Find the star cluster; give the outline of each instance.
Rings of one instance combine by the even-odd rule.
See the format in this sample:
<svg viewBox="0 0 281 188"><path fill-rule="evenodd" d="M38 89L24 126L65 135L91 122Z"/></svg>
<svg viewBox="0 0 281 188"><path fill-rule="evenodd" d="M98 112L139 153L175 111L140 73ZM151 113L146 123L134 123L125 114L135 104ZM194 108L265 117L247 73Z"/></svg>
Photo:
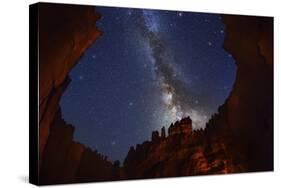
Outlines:
<svg viewBox="0 0 281 188"><path fill-rule="evenodd" d="M153 130L158 130L163 126L167 127L173 122L186 116L190 116L193 121L193 129L204 128L207 121L228 96L235 78L235 65L232 56L226 53L222 47L225 34L224 27L219 15L183 12L102 7L96 7L97 11L101 13L102 17L96 25L104 34L88 49L70 74L72 80L61 101L62 111L64 119L75 126L75 139L84 144L108 156L110 160L123 160L131 146L149 139Z"/></svg>

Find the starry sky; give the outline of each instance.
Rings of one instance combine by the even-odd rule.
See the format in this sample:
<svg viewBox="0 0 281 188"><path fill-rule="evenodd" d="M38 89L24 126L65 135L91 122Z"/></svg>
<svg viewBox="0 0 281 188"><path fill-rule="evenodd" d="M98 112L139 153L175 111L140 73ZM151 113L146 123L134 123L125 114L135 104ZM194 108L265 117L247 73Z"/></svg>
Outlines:
<svg viewBox="0 0 281 188"><path fill-rule="evenodd" d="M235 77L236 69L234 59L222 47L225 35L224 26L219 15L176 11L101 7L95 8L103 16L96 24L103 34L84 54L70 73L71 82L61 100L61 106L64 120L75 127L74 139L107 156L110 161L118 160L123 161L130 147L149 139L153 130L160 130L162 126L168 128L170 124L189 115L193 121L193 129L204 128L207 121L217 110L218 106L222 104L230 93Z"/></svg>

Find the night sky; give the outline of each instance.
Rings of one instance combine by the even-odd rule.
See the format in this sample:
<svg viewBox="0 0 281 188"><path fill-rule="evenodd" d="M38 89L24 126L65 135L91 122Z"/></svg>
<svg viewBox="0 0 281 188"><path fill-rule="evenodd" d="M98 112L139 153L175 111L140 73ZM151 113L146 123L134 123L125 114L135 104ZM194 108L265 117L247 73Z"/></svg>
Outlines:
<svg viewBox="0 0 281 188"><path fill-rule="evenodd" d="M149 139L153 130L159 130L163 126L168 127L173 122L186 116L190 116L193 121L193 129L204 128L206 123L211 116L224 101L230 92L235 78L236 67L233 58L222 47L225 34L224 28L219 15L183 12L101 7L95 8L103 16L97 23L97 27L102 31L102 35L85 53L70 74L71 82L63 96L61 103L63 116L66 122L75 126L74 139L108 156L111 161L118 160L123 161L130 147Z"/></svg>

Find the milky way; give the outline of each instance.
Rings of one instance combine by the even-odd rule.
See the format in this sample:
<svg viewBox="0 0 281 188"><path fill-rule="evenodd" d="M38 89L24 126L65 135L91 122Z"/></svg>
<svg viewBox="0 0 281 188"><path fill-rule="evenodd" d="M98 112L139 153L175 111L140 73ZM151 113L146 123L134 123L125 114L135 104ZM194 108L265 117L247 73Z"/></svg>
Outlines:
<svg viewBox="0 0 281 188"><path fill-rule="evenodd" d="M143 10L138 23L138 30L150 49L151 62L153 65L153 70L156 75L159 86L161 89L163 102L165 105L166 110L163 119L165 119L167 125L172 123L185 117L190 116L193 121L193 128L196 129L200 128L204 128L208 117L202 112L197 111L197 109L191 105L188 100L189 93L188 92L188 88L186 88L184 82L176 76L178 73L173 67L173 58L170 57L171 55L167 53L167 47L164 42L159 33L160 28L157 23L159 21L154 15L153 11Z"/></svg>
<svg viewBox="0 0 281 188"><path fill-rule="evenodd" d="M231 89L235 78L235 67L233 58L225 52L222 46L225 34L223 25L219 15L183 12L102 7L96 7L97 11L101 13L102 17L97 23L97 27L102 31L102 36L86 51L70 74L71 81L61 100L62 115L66 122L75 126L74 139L93 149L97 149L101 153L107 155L109 160L119 160L123 161L130 147L151 139L151 131L160 130L162 126L169 127L171 123L189 115L193 121L193 129L204 128L206 123L212 114L216 113L219 105L223 104Z"/></svg>

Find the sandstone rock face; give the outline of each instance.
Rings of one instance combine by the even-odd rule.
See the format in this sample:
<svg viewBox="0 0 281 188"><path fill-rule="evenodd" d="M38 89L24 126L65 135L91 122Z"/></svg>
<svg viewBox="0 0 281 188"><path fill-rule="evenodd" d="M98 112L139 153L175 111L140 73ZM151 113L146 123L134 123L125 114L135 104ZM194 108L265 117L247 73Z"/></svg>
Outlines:
<svg viewBox="0 0 281 188"><path fill-rule="evenodd" d="M59 103L62 95L70 81L68 75L83 53L102 33L96 28L95 23L100 17L93 7L55 4L49 4L39 3L39 41L40 45L39 54L39 80L40 84L39 93L40 120L39 127L39 184L54 184L93 181L111 180L117 177L116 167L103 156L87 148L83 145L74 141L73 140L74 127L68 124L64 121L60 112Z"/></svg>
<svg viewBox="0 0 281 188"><path fill-rule="evenodd" d="M233 163L229 159L225 150L224 143L221 143L220 140L206 140L206 132L202 130L192 132L192 122L189 117L177 122L169 127L169 133L167 137L157 137L157 139L154 138L155 133L153 132L151 141L145 141L142 145L137 145L135 149L132 146L124 162L124 169L127 178L131 179L140 178L169 177L211 174L218 174L234 172Z"/></svg>
<svg viewBox="0 0 281 188"><path fill-rule="evenodd" d="M40 170L40 184L53 184L70 183L81 182L98 181L113 180L118 178L115 167L108 161L106 157L100 154L96 151L92 151L91 149L87 148L83 145L74 141L73 140L74 127L71 125L65 123L61 116L60 110L59 109L52 123L50 129L50 133L46 147L45 146L44 156L42 160L42 164Z"/></svg>
<svg viewBox="0 0 281 188"><path fill-rule="evenodd" d="M224 48L232 55L236 61L237 67L237 75L233 89L225 104L219 110L219 114L209 124L207 131L212 132L211 136L218 137L223 137L228 148L234 152L241 155L247 163L247 171L256 171L273 170L273 18L244 16L230 16L224 15L223 20L226 27L226 36L224 44Z"/></svg>
<svg viewBox="0 0 281 188"><path fill-rule="evenodd" d="M67 84L68 80L67 78L70 71L77 62L82 54L101 34L96 27L95 23L101 16L97 13L96 13L93 7L55 4L47 4L41 3L39 6L39 41L40 48L39 49L39 83L40 125L40 138L39 145L41 158L46 145L49 134L50 125L59 107L60 98Z"/></svg>
<svg viewBox="0 0 281 188"><path fill-rule="evenodd" d="M209 121L205 130L192 131L192 122L190 118L185 118L171 125L167 131L163 127L160 132L154 131L150 141L145 141L135 147L131 147L122 167L118 161L113 164L104 156L73 140L74 127L66 123L62 118L59 105L60 98L70 81L68 74L84 52L101 34L95 26L95 22L101 17L92 7L67 5L43 5L39 10L40 30L39 39L40 45L39 54L40 96L39 100L40 108L39 142L40 158L39 180L40 184L47 184L98 181L125 179L165 177L210 174L218 174L256 171L273 170L273 38L273 20L269 18L230 16L222 15L226 30L225 49L233 56L237 64L237 77L230 96Z"/></svg>
<svg viewBox="0 0 281 188"><path fill-rule="evenodd" d="M224 44L224 48L232 55L236 61L237 67L237 77L231 93L223 105L218 109L218 113L214 114L207 124L205 130L192 131L186 124L191 124L191 120L187 118L170 126L168 130L168 138L161 137L160 139L155 132L152 136L152 141L147 141L142 144L130 149L124 163L125 174L131 179L138 178L168 177L179 176L209 174L216 174L273 170L273 18L242 16L235 16L223 15L223 22L226 28L226 36Z"/></svg>
<svg viewBox="0 0 281 188"><path fill-rule="evenodd" d="M188 118L183 118L180 122L178 121L174 123L176 124L171 124L171 125L168 129L168 135L170 136L180 134L185 134L190 135L192 132L192 119L191 121L190 117L186 117Z"/></svg>

